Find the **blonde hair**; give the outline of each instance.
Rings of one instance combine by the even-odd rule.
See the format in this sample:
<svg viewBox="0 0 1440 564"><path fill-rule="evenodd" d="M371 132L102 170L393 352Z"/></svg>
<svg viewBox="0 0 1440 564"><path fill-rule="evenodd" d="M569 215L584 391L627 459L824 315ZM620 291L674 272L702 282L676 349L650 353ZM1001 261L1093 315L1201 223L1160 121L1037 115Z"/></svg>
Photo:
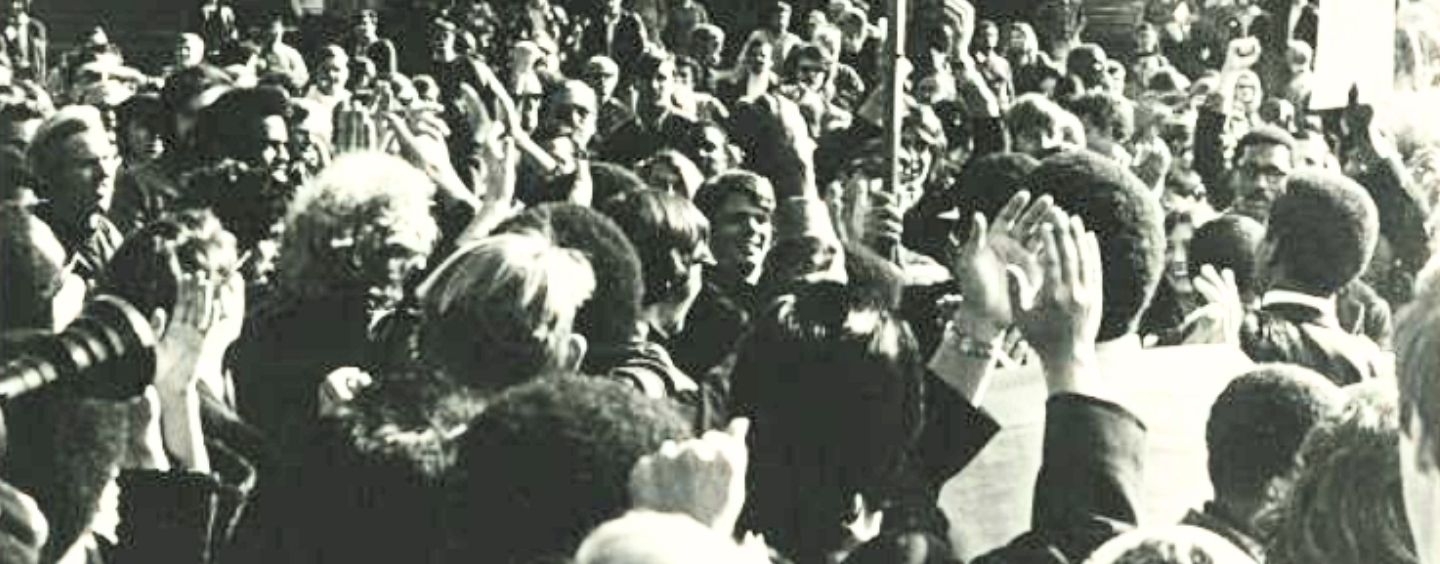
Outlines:
<svg viewBox="0 0 1440 564"><path fill-rule="evenodd" d="M344 289L358 282L354 265L346 258L354 258L356 253L374 252L397 244L424 256L430 253L439 233L431 208L434 185L424 174L398 157L376 152L361 152L339 157L315 179L298 190L286 216L277 268L279 288L295 297L314 297Z"/></svg>
<svg viewBox="0 0 1440 564"><path fill-rule="evenodd" d="M548 239L530 233L510 233L485 238L452 254L419 288L422 306L421 348L427 359L470 383L499 389L531 378L554 366L572 330L577 311L593 294L597 283L591 265L581 252L558 246ZM475 380L470 373L484 371L484 381Z"/></svg>

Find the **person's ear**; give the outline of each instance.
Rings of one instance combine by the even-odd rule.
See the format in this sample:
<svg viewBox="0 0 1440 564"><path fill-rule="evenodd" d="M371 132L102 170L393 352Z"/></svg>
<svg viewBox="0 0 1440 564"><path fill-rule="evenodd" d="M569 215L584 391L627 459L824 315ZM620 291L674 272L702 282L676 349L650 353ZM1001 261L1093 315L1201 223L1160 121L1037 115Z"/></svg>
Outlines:
<svg viewBox="0 0 1440 564"><path fill-rule="evenodd" d="M563 345L564 349L564 356L561 362L561 368L568 373L578 373L588 350L588 342L584 336L578 333L571 333L566 339Z"/></svg>

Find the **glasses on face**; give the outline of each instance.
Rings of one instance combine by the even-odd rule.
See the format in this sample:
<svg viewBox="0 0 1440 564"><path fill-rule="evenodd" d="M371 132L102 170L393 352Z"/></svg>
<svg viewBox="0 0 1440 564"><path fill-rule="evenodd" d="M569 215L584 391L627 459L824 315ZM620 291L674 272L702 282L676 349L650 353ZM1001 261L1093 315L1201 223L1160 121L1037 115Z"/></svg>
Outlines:
<svg viewBox="0 0 1440 564"><path fill-rule="evenodd" d="M1263 180L1273 184L1277 184L1284 181L1288 174L1286 171L1275 165L1262 165L1246 164L1241 167L1241 173L1252 179L1259 180Z"/></svg>

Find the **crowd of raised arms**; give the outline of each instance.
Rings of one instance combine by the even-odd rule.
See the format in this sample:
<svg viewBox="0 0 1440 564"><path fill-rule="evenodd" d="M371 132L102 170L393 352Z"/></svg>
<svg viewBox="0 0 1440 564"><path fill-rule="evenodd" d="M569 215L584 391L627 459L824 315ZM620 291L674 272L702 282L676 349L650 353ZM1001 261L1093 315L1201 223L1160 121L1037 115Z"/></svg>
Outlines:
<svg viewBox="0 0 1440 564"><path fill-rule="evenodd" d="M1149 0L1120 33L1098 34L1081 2L1044 0L1019 14L953 0L911 0L898 49L883 0L477 0L351 3L373 8L299 16L200 0L161 65L146 61L98 27L62 45L24 0L6 8L0 81L0 357L35 350L93 308L128 306L155 337L146 359L0 398L0 563L813 563L1440 564L1440 259L1440 104L1440 5L1426 0L1375 1L1374 10L1396 7L1395 83L1384 96L1355 87L1326 109L1335 82L1315 70L1324 7L1308 0ZM1201 497L1179 511L1152 511L1157 493L1179 492L1190 472L1202 477ZM140 381L130 393L99 393L103 383Z"/></svg>

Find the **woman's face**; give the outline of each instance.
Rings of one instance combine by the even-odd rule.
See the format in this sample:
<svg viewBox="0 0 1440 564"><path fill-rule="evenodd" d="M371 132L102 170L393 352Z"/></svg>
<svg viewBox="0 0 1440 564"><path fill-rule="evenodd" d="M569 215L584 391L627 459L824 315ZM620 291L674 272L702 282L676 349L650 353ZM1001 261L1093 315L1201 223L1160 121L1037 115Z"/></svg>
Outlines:
<svg viewBox="0 0 1440 564"><path fill-rule="evenodd" d="M1188 247L1193 238L1194 230L1193 225L1186 223L1180 223L1171 230L1167 237L1167 258L1165 274L1175 289L1183 293L1189 293L1192 289L1190 274L1188 270Z"/></svg>
<svg viewBox="0 0 1440 564"><path fill-rule="evenodd" d="M746 51L745 58L748 70L754 74L762 73L770 68L772 63L772 47L769 43L762 41L755 41L750 44Z"/></svg>

